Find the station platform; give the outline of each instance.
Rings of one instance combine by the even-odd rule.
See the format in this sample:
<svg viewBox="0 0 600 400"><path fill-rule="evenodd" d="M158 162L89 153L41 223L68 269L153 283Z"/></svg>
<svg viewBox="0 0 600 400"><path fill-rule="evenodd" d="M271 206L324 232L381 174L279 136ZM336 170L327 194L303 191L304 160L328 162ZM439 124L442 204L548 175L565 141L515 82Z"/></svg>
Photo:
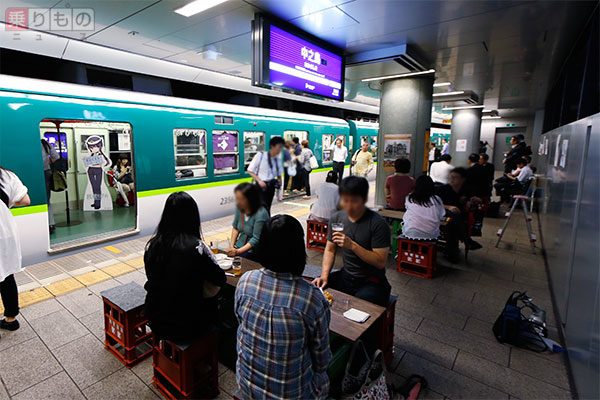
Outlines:
<svg viewBox="0 0 600 400"><path fill-rule="evenodd" d="M391 256L386 274L392 286L392 294L398 296L395 319L395 358L388 377L391 383L399 383L412 374L424 375L430 386L421 396L430 399L458 398L479 399L542 398L572 398L564 360L561 354L537 353L498 343L492 333L492 325L513 290L527 291L536 304L547 311L550 337L558 341L555 319L541 249L532 254L522 218L519 214L514 216L499 248L495 248L496 233L505 220L485 218L483 236L477 239L485 248L470 252L468 260L452 265L439 255L440 273L432 281L398 273ZM126 368L104 348L103 319L101 291L132 281L143 285L146 281L142 256L148 236L30 266L17 276L22 310L20 315L21 329L15 332L0 331L0 399L154 399L163 397L152 387L152 360L147 359L131 369ZM286 213L298 218L305 228L311 200L295 199L273 205L272 214ZM232 216L202 223L206 242L217 242L229 238ZM220 398L231 399L236 386L234 372L220 364ZM322 253L308 249L309 264L321 265ZM539 238L537 219L534 215L534 227Z"/></svg>

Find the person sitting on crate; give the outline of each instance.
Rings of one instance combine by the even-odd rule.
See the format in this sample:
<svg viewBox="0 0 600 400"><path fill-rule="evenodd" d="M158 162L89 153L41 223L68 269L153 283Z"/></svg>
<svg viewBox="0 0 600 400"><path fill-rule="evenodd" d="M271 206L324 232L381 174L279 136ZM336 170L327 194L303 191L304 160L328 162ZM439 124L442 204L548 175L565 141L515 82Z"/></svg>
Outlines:
<svg viewBox="0 0 600 400"><path fill-rule="evenodd" d="M276 215L268 220L264 225L258 248L258 259L264 268L247 272L240 279L236 288L234 308L239 324L237 335L237 353L236 378L239 389L235 396L241 399L323 399L328 398L330 382L327 371L332 358L329 341L330 311L328 301L318 289L302 278L306 262L306 250L304 246L304 231L298 220L288 215Z"/></svg>
<svg viewBox="0 0 600 400"><path fill-rule="evenodd" d="M406 198L406 211L403 217L403 236L411 239L424 240L434 240L438 238L440 234L440 221L444 216L446 211L441 199L435 193L435 187L433 181L429 176L422 175L417 178L414 189Z"/></svg>
<svg viewBox="0 0 600 400"><path fill-rule="evenodd" d="M468 213L473 210L481 203L481 199L474 195L474 190L466 184L466 168L458 167L449 172L448 179L449 183L437 188L437 194L443 202L446 212L446 217L450 219L447 224L446 250L446 256L452 261L458 261L458 242L461 241L471 250L476 250L482 248L482 245L475 241L469 236L467 227L468 217Z"/></svg>
<svg viewBox="0 0 600 400"><path fill-rule="evenodd" d="M145 269L148 280L144 286L147 292L145 306L145 314L152 330L157 339L165 339L177 342L193 342L217 327L218 313L216 294L226 283L225 273L218 265L211 250L202 240L199 210L194 199L185 192L175 192L168 197L156 233L147 244L144 256Z"/></svg>
<svg viewBox="0 0 600 400"><path fill-rule="evenodd" d="M311 212L308 218L310 220L314 220L320 222L328 222L332 214L338 211L340 198L337 185L338 179L336 171L329 171L326 177L326 181L324 184L320 185L316 192L317 194L317 201L311 205Z"/></svg>
<svg viewBox="0 0 600 400"><path fill-rule="evenodd" d="M384 218L377 213L366 207L369 189L369 184L365 178L353 176L342 179L339 188L342 210L332 215L329 222L327 242L323 257L321 276L312 281L321 289L327 286L387 308L391 287L386 277L385 272L390 246L390 229ZM339 246L343 251L343 268L339 271L330 274L335 258L335 252Z"/></svg>
<svg viewBox="0 0 600 400"><path fill-rule="evenodd" d="M405 198L414 189L415 181L413 177L406 175L410 172L411 165L410 160L403 158L397 158L394 163L395 173L387 177L385 184L386 203L386 208L404 211L405 209Z"/></svg>

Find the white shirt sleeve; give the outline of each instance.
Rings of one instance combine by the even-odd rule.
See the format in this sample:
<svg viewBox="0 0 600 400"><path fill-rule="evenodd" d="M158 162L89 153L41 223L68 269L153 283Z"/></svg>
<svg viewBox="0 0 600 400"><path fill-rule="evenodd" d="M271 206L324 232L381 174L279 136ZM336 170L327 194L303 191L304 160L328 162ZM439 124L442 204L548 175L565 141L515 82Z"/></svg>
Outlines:
<svg viewBox="0 0 600 400"><path fill-rule="evenodd" d="M249 165L247 170L254 173L258 175L260 161L264 155L262 152L258 152L260 153L256 153Z"/></svg>
<svg viewBox="0 0 600 400"><path fill-rule="evenodd" d="M276 178L282 175L283 169L283 165L281 157L278 157L277 160L278 167L277 170L277 174Z"/></svg>
<svg viewBox="0 0 600 400"><path fill-rule="evenodd" d="M5 176L4 183L4 189L9 199L9 208L24 198L28 191L27 187L23 185L21 181L17 176L17 175L9 171L4 170L3 175Z"/></svg>

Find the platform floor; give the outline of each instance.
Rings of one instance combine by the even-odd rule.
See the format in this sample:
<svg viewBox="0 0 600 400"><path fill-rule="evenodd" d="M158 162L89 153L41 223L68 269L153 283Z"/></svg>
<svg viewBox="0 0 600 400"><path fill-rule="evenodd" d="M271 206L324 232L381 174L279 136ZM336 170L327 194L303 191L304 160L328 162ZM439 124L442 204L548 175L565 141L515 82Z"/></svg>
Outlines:
<svg viewBox="0 0 600 400"><path fill-rule="evenodd" d="M537 304L547 311L551 337L558 340L545 270L540 251L533 255L529 247L522 215L516 213L499 249L495 248L495 233L504 219L485 219L483 249L469 253L469 260L451 265L440 256L440 275L430 281L398 273L390 261L387 273L394 295L398 296L395 331L395 360L389 375L390 381L399 382L411 374L420 374L428 379L430 387L421 397L433 399L510 399L571 398L563 355L540 354L496 343L490 328L512 290L527 290ZM101 291L131 281L145 283L142 257L146 237L28 267L18 275L22 312L19 318L22 328L15 332L0 331L0 399L155 399L160 397L151 385L152 367L149 359L129 370L104 348ZM228 237L232 216L202 224L206 241L224 240ZM273 213L290 213L304 223L308 213L308 200L296 200L274 206ZM235 373L221 365L220 374L221 398L230 399L235 387ZM309 250L309 263L320 264L321 253Z"/></svg>

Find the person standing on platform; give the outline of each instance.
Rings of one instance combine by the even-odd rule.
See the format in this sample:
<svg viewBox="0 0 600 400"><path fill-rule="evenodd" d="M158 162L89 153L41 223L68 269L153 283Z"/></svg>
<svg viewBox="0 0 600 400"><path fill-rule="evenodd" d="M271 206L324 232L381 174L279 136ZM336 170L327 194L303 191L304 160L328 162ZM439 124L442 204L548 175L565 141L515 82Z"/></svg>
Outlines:
<svg viewBox="0 0 600 400"><path fill-rule="evenodd" d="M410 160L403 158L395 159L394 165L395 169L395 173L387 177L385 184L385 190L387 206L391 209L405 211L405 200L407 195L411 193L415 185L415 180L413 177L406 175L410 172L411 165Z"/></svg>
<svg viewBox="0 0 600 400"><path fill-rule="evenodd" d="M298 158L299 164L301 165L302 183L305 189L305 195L303 198L307 199L311 197L310 176L312 169L310 161L311 157L313 157L313 152L309 149L309 140L303 140L301 144L302 144L302 150L301 154Z"/></svg>
<svg viewBox="0 0 600 400"><path fill-rule="evenodd" d="M489 155L486 153L481 153L479 156L479 163L483 169L485 173L486 184L487 188L486 196L491 198L492 192L493 183L494 181L495 169L493 164L489 163Z"/></svg>
<svg viewBox="0 0 600 400"><path fill-rule="evenodd" d="M283 190L286 192L290 190L289 186L290 180L290 176L288 172L288 169L291 163L293 162L292 157L290 152L291 148L291 143L288 141L284 143L284 147L282 151L283 152L284 178Z"/></svg>
<svg viewBox="0 0 600 400"><path fill-rule="evenodd" d="M292 157L295 164L297 173L292 179L292 190L295 192L299 192L302 188L303 182L303 178L301 175L301 166L297 159L294 158L301 156L302 148L298 137L292 137Z"/></svg>
<svg viewBox="0 0 600 400"><path fill-rule="evenodd" d="M377 213L366 207L369 189L369 184L365 178L351 176L342 180L339 186L342 210L332 215L329 221L329 228L326 247L323 256L321 276L313 280L314 284L321 288L329 287L384 307L388 305L391 287L386 277L385 273L390 245L390 229L384 218ZM335 253L338 246L343 252L343 268L339 271L331 273L335 258Z"/></svg>
<svg viewBox="0 0 600 400"><path fill-rule="evenodd" d="M466 171L466 184L472 188L473 188L475 195L481 198L488 196L489 189L488 188L488 181L487 172L484 167L479 164L479 160L480 156L476 153L469 154L468 160L469 166Z"/></svg>
<svg viewBox="0 0 600 400"><path fill-rule="evenodd" d="M27 193L27 189L13 172L3 169L0 165L0 295L4 309L4 319L0 321L0 329L12 331L18 330L20 326L16 318L19 312L18 290L14 275L22 270L22 260L20 244L15 219L10 211L13 206L26 206L30 204L30 199Z"/></svg>
<svg viewBox="0 0 600 400"><path fill-rule="evenodd" d="M435 183L442 184L447 184L449 172L455 168L450 164L452 157L448 154L443 154L438 162L435 162L432 166L430 172L430 176Z"/></svg>
<svg viewBox="0 0 600 400"><path fill-rule="evenodd" d="M354 155L352 159L352 164L354 167L354 175L362 177L367 178L369 173L371 172L374 166L374 163L372 155L370 151L370 146L368 142L363 142L360 148Z"/></svg>
<svg viewBox="0 0 600 400"><path fill-rule="evenodd" d="M55 148L48 143L46 139L41 139L43 162L44 173L46 192L48 211L47 211L49 223L49 231L51 235L56 231L54 216L50 200L51 196L51 192L54 186L53 179L53 173L51 167L51 165L60 158Z"/></svg>
<svg viewBox="0 0 600 400"><path fill-rule="evenodd" d="M235 396L242 399L328 399L330 382L327 372L332 358L329 342L330 307L324 295L314 286L302 278L306 262L306 253L303 227L294 217L287 215L278 215L271 218L265 223L258 248L258 259L263 268L247 272L240 278L235 292L234 309L239 323L236 346L237 353L236 378L239 389Z"/></svg>
<svg viewBox="0 0 600 400"><path fill-rule="evenodd" d="M439 160L441 153L439 149L436 146L434 142L430 142L430 150L428 156L429 165L428 166L428 171L430 171L433 163Z"/></svg>
<svg viewBox="0 0 600 400"><path fill-rule="evenodd" d="M338 137L335 141L334 145L329 149L333 151L333 170L337 173L339 181L340 184L343 178L345 162L348 156L347 148L343 144L342 139Z"/></svg>
<svg viewBox="0 0 600 400"><path fill-rule="evenodd" d="M281 176L283 172L283 164L280 155L285 142L280 136L271 137L269 144L269 151L262 152L255 155L247 169L248 174L252 177L261 190L261 194L264 207L269 213L276 190L281 188Z"/></svg>
<svg viewBox="0 0 600 400"><path fill-rule="evenodd" d="M443 139L443 145L441 153L443 155L449 155L450 153L448 140L447 139Z"/></svg>

